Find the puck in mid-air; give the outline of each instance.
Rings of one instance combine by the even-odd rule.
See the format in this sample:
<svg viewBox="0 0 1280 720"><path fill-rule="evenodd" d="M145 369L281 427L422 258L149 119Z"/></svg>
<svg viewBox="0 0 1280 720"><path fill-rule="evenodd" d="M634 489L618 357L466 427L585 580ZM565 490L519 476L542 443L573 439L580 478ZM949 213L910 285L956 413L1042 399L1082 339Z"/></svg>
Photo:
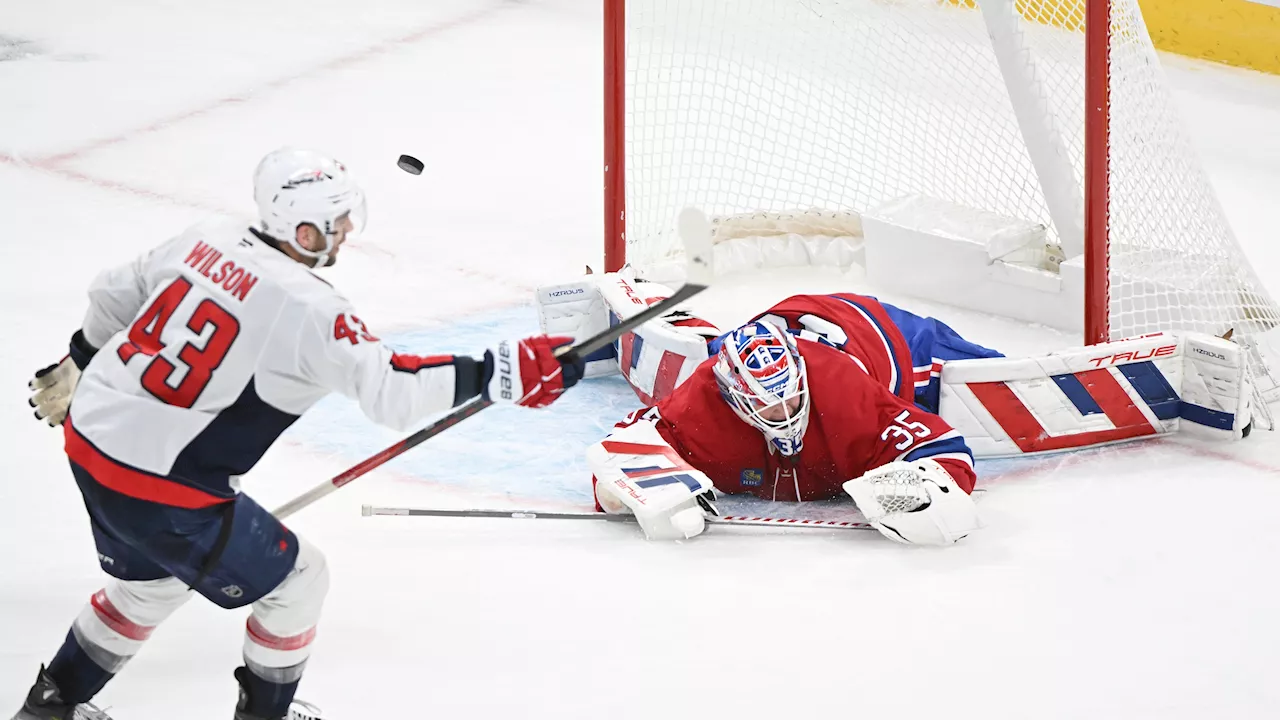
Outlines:
<svg viewBox="0 0 1280 720"><path fill-rule="evenodd" d="M424 164L415 157L408 155L401 155L397 163L400 169L408 173L415 175L421 174L424 168Z"/></svg>

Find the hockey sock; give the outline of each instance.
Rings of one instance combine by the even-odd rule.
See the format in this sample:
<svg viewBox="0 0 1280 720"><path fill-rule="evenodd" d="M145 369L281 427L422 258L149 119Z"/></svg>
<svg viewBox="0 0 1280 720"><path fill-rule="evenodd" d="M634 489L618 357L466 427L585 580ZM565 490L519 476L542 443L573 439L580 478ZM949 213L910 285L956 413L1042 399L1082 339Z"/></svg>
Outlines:
<svg viewBox="0 0 1280 720"><path fill-rule="evenodd" d="M271 682L259 676L246 667L236 668L235 676L241 687L241 697L238 709L251 716L265 718L282 718L286 716L300 681L296 678L291 682L279 683Z"/></svg>
<svg viewBox="0 0 1280 720"><path fill-rule="evenodd" d="M74 630L69 631L63 644L47 668L47 672L57 685L61 699L69 706L87 702L95 695L114 677L114 673L106 669L92 658L81 645Z"/></svg>

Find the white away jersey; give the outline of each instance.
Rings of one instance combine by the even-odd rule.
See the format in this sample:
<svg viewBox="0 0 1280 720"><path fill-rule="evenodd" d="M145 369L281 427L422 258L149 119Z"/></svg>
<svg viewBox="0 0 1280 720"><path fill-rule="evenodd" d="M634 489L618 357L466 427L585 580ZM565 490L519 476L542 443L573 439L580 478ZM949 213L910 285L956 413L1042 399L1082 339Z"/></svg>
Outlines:
<svg viewBox="0 0 1280 720"><path fill-rule="evenodd" d="M90 306L82 326L85 339L98 350L80 378L66 425L68 455L100 482L127 495L178 506L196 507L223 501L235 492L231 479L248 471L286 428L323 396L334 390L358 401L368 418L399 430L476 395L480 384L477 360L449 355L421 356L396 353L375 338L342 295L306 268L251 233L245 225L205 224L196 226L131 263L102 273L90 287Z"/></svg>

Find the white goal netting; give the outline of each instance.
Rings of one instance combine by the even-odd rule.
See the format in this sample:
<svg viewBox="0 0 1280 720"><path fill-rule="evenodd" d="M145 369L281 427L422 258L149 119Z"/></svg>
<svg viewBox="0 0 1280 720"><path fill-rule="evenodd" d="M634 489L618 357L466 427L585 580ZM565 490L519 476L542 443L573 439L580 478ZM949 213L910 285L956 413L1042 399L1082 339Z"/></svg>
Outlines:
<svg viewBox="0 0 1280 720"><path fill-rule="evenodd" d="M858 213L912 192L1044 225L1069 256L1080 254L1083 219L1085 42L1084 0L986 0L981 10L968 0L626 0L626 196L627 260L641 269L678 251L674 221L681 207L692 203L717 216L749 216L803 209ZM1109 313L1112 338L1160 330L1255 333L1277 325L1277 310L1240 250L1180 123L1135 0L1114 0L1111 15Z"/></svg>

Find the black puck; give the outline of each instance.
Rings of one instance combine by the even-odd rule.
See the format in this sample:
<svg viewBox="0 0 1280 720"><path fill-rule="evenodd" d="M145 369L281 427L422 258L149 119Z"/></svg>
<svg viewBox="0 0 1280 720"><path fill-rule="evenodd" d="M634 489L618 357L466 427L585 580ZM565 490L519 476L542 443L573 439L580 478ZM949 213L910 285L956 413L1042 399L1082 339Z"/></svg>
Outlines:
<svg viewBox="0 0 1280 720"><path fill-rule="evenodd" d="M424 165L421 161L414 157L409 155L401 155L397 162L399 168L408 173L415 175L420 175L424 169Z"/></svg>

